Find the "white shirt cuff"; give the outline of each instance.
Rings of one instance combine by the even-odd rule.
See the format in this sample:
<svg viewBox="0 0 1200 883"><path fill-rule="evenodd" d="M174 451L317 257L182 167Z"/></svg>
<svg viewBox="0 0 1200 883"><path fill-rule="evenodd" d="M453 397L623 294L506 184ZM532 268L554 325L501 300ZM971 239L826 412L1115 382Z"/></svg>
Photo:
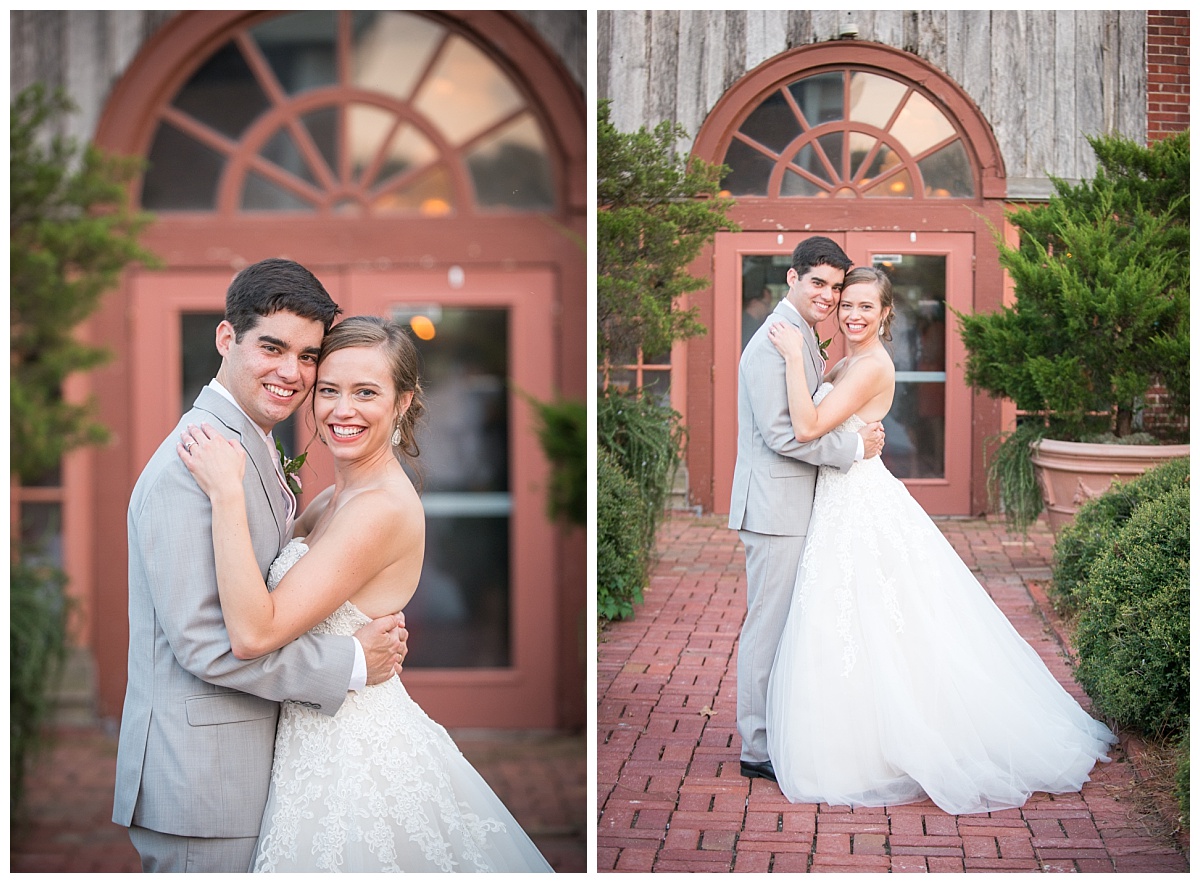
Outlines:
<svg viewBox="0 0 1200 883"><path fill-rule="evenodd" d="M361 690L366 686L367 674L367 670L364 651L358 639L352 636L354 642L355 652L355 660L352 675L348 687L348 691L357 691Z"/></svg>
<svg viewBox="0 0 1200 883"><path fill-rule="evenodd" d="M864 441L861 435L855 433L857 447L854 461L858 462L864 459L865 450Z"/></svg>

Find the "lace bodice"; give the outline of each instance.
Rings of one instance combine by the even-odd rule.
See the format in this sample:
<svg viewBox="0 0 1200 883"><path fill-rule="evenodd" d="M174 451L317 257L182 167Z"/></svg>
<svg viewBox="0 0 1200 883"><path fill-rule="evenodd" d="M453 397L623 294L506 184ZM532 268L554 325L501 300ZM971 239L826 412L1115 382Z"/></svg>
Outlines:
<svg viewBox="0 0 1200 883"><path fill-rule="evenodd" d="M313 627L312 632L347 636L351 635L372 620L348 600L339 609L335 611L324 621ZM267 584L270 590L274 590L282 580L287 571L293 566L309 551L309 547L303 542L304 538L294 538L282 549L270 567Z"/></svg>
<svg viewBox="0 0 1200 883"><path fill-rule="evenodd" d="M843 431L856 432L866 425L866 421L862 420L857 414L852 414L841 424L833 431ZM833 388L833 384L828 382L823 382L819 387L813 397L814 405L818 405Z"/></svg>
<svg viewBox="0 0 1200 883"><path fill-rule="evenodd" d="M254 864L255 871L538 871L551 869L493 792L467 762L444 728L429 718L409 696L399 676L349 694L335 716L324 715L300 701L283 702L277 732L271 788ZM311 632L350 636L371 619L348 600ZM283 548L268 572L268 587L274 590L288 570L310 550L299 537Z"/></svg>

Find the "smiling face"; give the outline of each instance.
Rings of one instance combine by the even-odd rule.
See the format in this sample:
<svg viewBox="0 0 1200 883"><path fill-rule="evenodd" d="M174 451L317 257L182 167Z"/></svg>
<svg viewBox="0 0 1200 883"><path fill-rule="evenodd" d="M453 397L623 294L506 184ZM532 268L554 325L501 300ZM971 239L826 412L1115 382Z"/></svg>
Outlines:
<svg viewBox="0 0 1200 883"><path fill-rule="evenodd" d="M879 336L881 324L889 311L881 306L881 296L877 285L871 282L859 282L850 284L843 289L838 307L838 321L840 329L848 341L855 342L865 341Z"/></svg>
<svg viewBox="0 0 1200 883"><path fill-rule="evenodd" d="M413 395L410 391L398 401L385 353L379 347L350 347L329 353L321 363L314 394L314 413L318 428L335 459L357 459L383 451L391 456L391 436L395 428L398 415L406 408Z"/></svg>
<svg viewBox="0 0 1200 883"><path fill-rule="evenodd" d="M304 400L313 384L324 327L320 321L305 318L286 311L279 311L262 318L238 340L230 323L222 320L216 331L216 346L223 359L216 378L234 397L248 416L266 432L293 413Z"/></svg>
<svg viewBox="0 0 1200 883"><path fill-rule="evenodd" d="M794 268L788 269L787 280L789 287L787 298L797 310L805 321L814 326L829 316L835 308L845 273L842 269L823 264L812 267L801 277Z"/></svg>

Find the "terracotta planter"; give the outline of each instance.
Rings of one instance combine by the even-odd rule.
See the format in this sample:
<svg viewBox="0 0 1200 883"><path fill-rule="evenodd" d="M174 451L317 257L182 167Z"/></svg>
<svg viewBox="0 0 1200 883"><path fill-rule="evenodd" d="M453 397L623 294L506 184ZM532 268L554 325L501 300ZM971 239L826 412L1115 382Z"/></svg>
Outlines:
<svg viewBox="0 0 1200 883"><path fill-rule="evenodd" d="M1077 509L1085 502L1104 493L1115 480L1127 481L1140 475L1159 463L1190 455L1190 445L1139 445L1091 444L1045 439L1033 446L1032 461L1037 469L1052 531L1057 534L1061 528L1071 522Z"/></svg>

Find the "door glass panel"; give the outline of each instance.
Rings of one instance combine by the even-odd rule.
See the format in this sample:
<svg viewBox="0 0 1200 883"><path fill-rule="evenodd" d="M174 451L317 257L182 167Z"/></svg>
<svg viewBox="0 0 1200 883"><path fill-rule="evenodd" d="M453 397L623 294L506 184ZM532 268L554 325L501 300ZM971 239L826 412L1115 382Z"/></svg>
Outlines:
<svg viewBox="0 0 1200 883"><path fill-rule="evenodd" d="M224 318L223 312L207 312L203 313L182 313L180 319L182 366L182 383L179 414L170 415L171 425L185 411L191 408L202 388L215 378L221 364L221 357L216 348L215 341L216 328ZM298 453L295 428L298 415L308 410L307 400L297 413L275 427L272 432L274 438L281 441L288 456L294 456ZM308 440L307 436L300 444L301 449Z"/></svg>
<svg viewBox="0 0 1200 883"><path fill-rule="evenodd" d="M742 294L741 345L743 350L750 339L787 291L786 273L791 266L790 255L743 255L742 260Z"/></svg>
<svg viewBox="0 0 1200 883"><path fill-rule="evenodd" d="M417 474L426 516L425 562L417 592L405 610L408 630L420 639L404 665L417 668L501 668L511 666L510 607L511 603L510 528L512 503L509 480L509 311L505 309L461 308L409 304L393 306L392 319L414 329L413 337L419 352L427 409L416 437L421 451Z"/></svg>
<svg viewBox="0 0 1200 883"><path fill-rule="evenodd" d="M896 313L890 346L896 369L896 397L884 422L887 438L882 457L889 470L898 478L935 479L945 478L946 318L946 282L947 260L946 255L874 254L872 263L887 272L893 283Z"/></svg>

